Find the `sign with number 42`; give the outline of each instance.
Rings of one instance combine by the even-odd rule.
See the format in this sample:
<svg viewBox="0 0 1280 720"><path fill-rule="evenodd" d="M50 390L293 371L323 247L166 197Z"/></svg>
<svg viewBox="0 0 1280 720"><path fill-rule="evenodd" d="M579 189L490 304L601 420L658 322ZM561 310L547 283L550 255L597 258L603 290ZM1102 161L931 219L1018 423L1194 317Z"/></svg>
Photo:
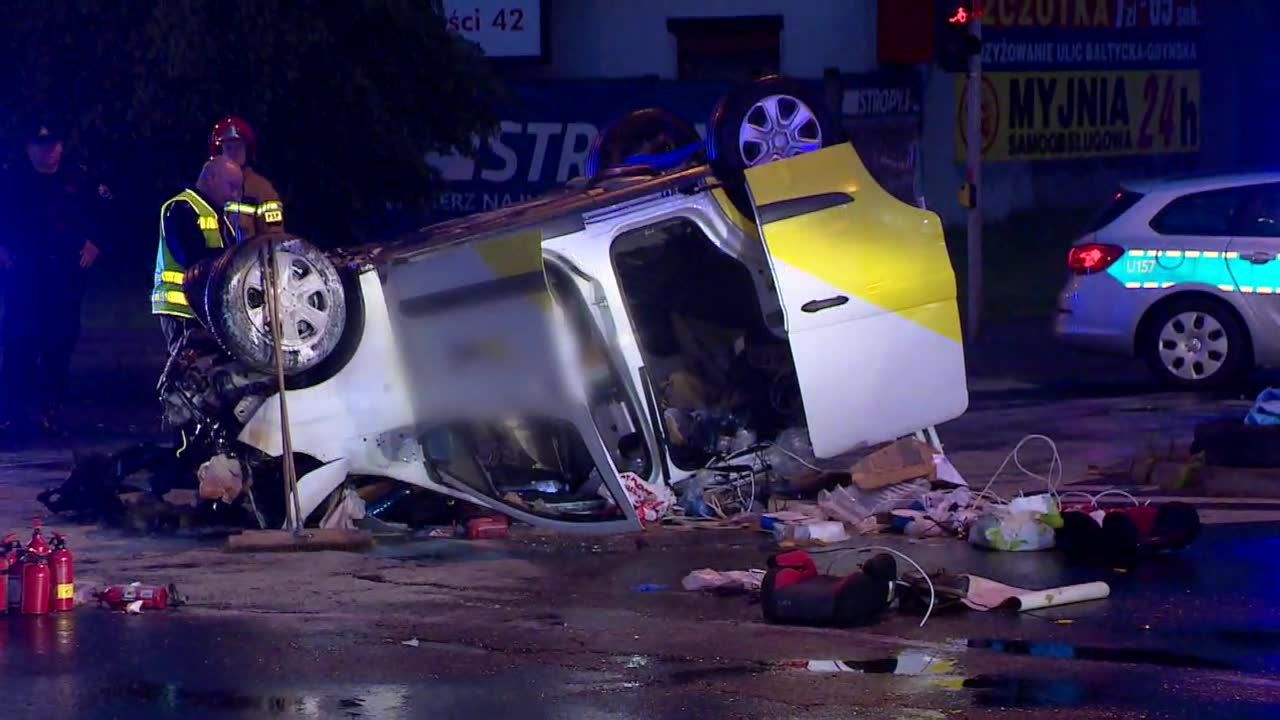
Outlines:
<svg viewBox="0 0 1280 720"><path fill-rule="evenodd" d="M446 27L480 46L487 56L514 58L543 57L543 34L542 29L544 0L443 0Z"/></svg>

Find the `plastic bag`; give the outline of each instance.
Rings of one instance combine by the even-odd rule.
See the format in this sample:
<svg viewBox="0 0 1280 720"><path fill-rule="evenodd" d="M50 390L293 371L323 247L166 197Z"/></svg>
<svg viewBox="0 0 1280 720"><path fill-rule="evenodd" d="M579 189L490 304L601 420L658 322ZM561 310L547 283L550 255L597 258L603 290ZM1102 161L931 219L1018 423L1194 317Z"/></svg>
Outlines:
<svg viewBox="0 0 1280 720"><path fill-rule="evenodd" d="M1008 506L996 507L978 517L970 528L969 542L977 546L1004 551L1034 551L1054 548L1055 541L1055 526L1060 527L1062 523L1057 501L1047 495L1015 498Z"/></svg>
<svg viewBox="0 0 1280 720"><path fill-rule="evenodd" d="M909 506L918 500L929 491L929 484L927 480L922 479L914 481L901 483L872 491L864 491L852 485L838 487L831 491L821 491L818 496L818 504L828 518L856 526L869 517L878 513L887 512Z"/></svg>
<svg viewBox="0 0 1280 720"><path fill-rule="evenodd" d="M656 485L647 482L634 473L626 472L620 474L619 479L642 524L648 524L661 521L675 505L677 500L670 488L664 485Z"/></svg>
<svg viewBox="0 0 1280 720"><path fill-rule="evenodd" d="M1245 425L1265 426L1280 425L1280 388L1267 388L1260 393L1245 420Z"/></svg>
<svg viewBox="0 0 1280 720"><path fill-rule="evenodd" d="M793 485L818 478L823 473L809 466L817 466L817 459L813 452L806 428L789 428L782 431L772 445L765 452L765 457L775 475L779 478Z"/></svg>

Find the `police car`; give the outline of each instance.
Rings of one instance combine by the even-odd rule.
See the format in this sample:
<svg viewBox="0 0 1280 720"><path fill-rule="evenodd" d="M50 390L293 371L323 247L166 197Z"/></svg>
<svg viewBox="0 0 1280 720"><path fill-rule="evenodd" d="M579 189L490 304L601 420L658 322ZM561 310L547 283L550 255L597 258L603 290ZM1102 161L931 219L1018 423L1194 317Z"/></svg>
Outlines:
<svg viewBox="0 0 1280 720"><path fill-rule="evenodd" d="M1078 347L1142 357L1160 380L1174 387L1193 389L1222 386L1254 367L1280 366L1280 172L1203 177L1130 184L1119 190L1068 253L1069 278L1057 304L1056 334L1063 340Z"/></svg>

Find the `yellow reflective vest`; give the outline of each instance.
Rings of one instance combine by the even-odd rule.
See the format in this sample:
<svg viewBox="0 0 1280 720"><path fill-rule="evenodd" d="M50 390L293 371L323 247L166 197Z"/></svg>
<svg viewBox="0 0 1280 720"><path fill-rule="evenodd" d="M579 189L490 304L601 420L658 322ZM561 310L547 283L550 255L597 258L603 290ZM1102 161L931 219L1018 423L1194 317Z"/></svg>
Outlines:
<svg viewBox="0 0 1280 720"><path fill-rule="evenodd" d="M167 246L164 218L171 207L178 203L187 203L194 209L207 249L223 249L225 244L220 226L220 214L193 190L185 190L163 204L160 213L159 245L156 260L153 291L151 295L152 313L171 315L186 318L195 318L183 288L185 269L174 257Z"/></svg>

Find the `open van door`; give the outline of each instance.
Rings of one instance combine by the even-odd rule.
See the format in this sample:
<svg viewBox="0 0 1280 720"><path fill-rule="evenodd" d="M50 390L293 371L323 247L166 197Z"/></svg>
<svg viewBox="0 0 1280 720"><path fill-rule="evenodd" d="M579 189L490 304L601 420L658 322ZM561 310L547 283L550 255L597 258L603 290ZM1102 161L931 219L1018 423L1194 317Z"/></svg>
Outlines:
<svg viewBox="0 0 1280 720"><path fill-rule="evenodd" d="M420 440L430 477L480 505L496 509L524 522L561 531L614 533L641 527L589 412L580 368L559 324L544 270L540 229L524 228L476 237L438 247L407 251L391 258L385 270L387 307L411 393L415 436Z"/></svg>
<svg viewBox="0 0 1280 720"><path fill-rule="evenodd" d="M817 457L832 457L864 445L892 440L960 416L967 408L968 398L955 278L938 216L896 200L873 180L850 143L747 169L746 180L782 307L813 449Z"/></svg>

